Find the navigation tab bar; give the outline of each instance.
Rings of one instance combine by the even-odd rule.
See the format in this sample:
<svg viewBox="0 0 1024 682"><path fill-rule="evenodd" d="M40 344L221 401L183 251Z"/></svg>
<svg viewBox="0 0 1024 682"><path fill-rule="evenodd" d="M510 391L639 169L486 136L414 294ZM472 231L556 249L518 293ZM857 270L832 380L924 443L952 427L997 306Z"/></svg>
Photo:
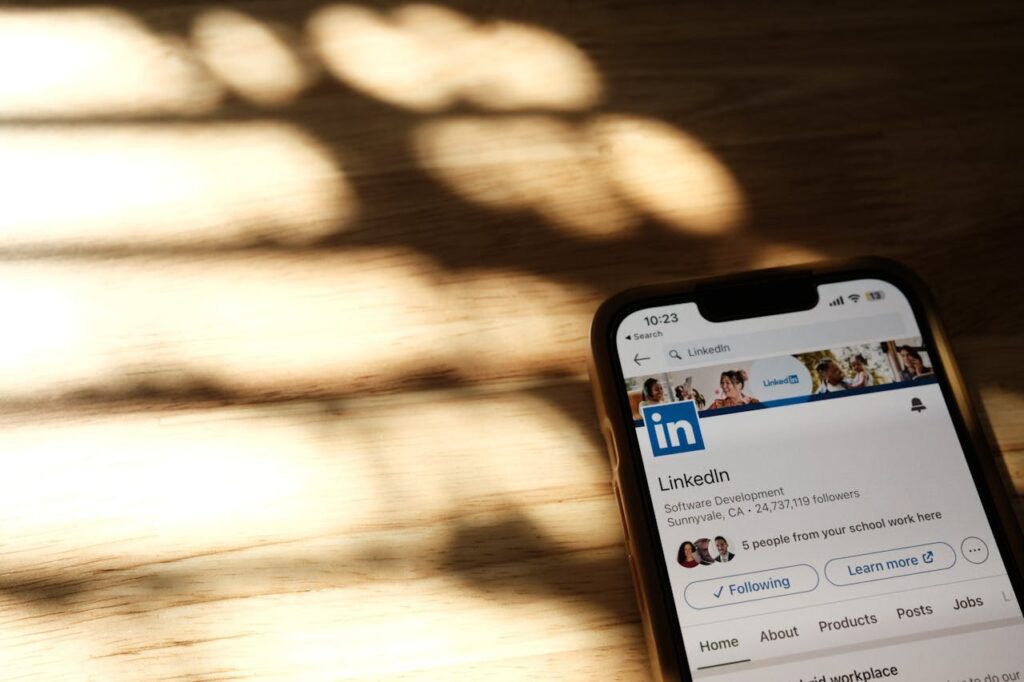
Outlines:
<svg viewBox="0 0 1024 682"><path fill-rule="evenodd" d="M684 627L688 656L694 669L705 669L739 662L756 661L857 643L886 640L894 637L1021 616L1015 602L1004 599L1003 594L1012 594L1006 575L860 599L779 611L765 615L725 619L714 623ZM737 583L738 575L700 583ZM779 601L780 608L785 609L785 601Z"/></svg>

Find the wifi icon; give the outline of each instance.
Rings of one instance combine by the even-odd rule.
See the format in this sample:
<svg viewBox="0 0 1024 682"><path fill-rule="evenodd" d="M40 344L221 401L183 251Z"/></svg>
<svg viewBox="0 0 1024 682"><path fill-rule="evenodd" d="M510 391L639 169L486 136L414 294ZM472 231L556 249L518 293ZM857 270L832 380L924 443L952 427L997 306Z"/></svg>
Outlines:
<svg viewBox="0 0 1024 682"><path fill-rule="evenodd" d="M848 294L847 296L853 303L857 303L861 297L861 295L859 294L853 293L855 294Z"/></svg>

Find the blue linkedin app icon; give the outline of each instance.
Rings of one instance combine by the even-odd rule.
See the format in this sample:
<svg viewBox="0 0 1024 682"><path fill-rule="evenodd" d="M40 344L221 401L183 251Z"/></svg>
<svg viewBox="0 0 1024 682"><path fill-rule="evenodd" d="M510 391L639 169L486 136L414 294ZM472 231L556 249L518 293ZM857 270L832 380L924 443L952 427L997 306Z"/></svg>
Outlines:
<svg viewBox="0 0 1024 682"><path fill-rule="evenodd" d="M648 437L655 456L669 455L701 450L705 449L694 401L683 401L642 407L642 414Z"/></svg>

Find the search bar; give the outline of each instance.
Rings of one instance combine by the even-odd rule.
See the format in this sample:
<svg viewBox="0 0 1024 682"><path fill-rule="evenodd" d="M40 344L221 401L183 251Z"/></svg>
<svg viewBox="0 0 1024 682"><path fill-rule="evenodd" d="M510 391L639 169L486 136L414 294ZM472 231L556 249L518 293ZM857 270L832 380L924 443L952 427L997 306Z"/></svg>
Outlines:
<svg viewBox="0 0 1024 682"><path fill-rule="evenodd" d="M669 343L663 347L665 359L669 366L677 367L716 362L721 359L738 359L778 355L796 352L820 350L844 345L896 339L906 336L906 326L903 316L896 312L875 316L831 321L762 331L739 335L719 336L693 341Z"/></svg>

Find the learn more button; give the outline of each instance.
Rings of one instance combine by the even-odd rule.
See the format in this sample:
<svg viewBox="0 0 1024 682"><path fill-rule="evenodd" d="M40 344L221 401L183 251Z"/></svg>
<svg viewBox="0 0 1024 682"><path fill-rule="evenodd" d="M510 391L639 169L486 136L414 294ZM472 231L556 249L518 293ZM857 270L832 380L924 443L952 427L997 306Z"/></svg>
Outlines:
<svg viewBox="0 0 1024 682"><path fill-rule="evenodd" d="M692 609L706 609L812 591L818 586L819 578L817 571L807 563L773 569L690 582L684 590L684 600Z"/></svg>
<svg viewBox="0 0 1024 682"><path fill-rule="evenodd" d="M825 566L825 574L830 583L837 586L843 586L949 569L956 563L956 554L951 546L943 542L932 543L832 559Z"/></svg>

